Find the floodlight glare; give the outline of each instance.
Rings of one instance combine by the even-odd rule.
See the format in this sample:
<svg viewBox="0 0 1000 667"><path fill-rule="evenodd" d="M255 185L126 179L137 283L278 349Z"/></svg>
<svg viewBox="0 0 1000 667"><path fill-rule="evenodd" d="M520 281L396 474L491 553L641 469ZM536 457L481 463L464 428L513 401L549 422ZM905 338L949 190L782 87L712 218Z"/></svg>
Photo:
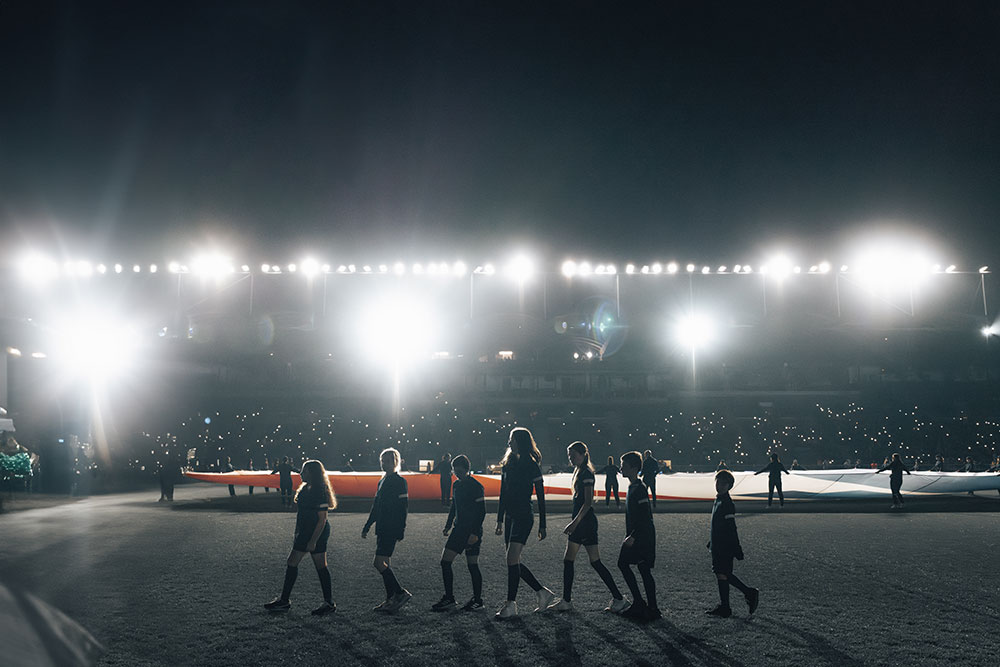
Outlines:
<svg viewBox="0 0 1000 667"><path fill-rule="evenodd" d="M468 269L467 265L461 261L456 261L452 266L452 271L453 275L460 277L465 275L467 273Z"/></svg>
<svg viewBox="0 0 1000 667"><path fill-rule="evenodd" d="M636 269L635 265L630 263L626 265L626 274L631 275L635 273Z"/></svg>
<svg viewBox="0 0 1000 667"><path fill-rule="evenodd" d="M47 358L47 355L43 352L35 351L37 352L32 352L30 356L35 359L43 359Z"/></svg>
<svg viewBox="0 0 1000 667"><path fill-rule="evenodd" d="M417 275L422 275L424 272L423 266L418 263L413 265L412 272Z"/></svg>
<svg viewBox="0 0 1000 667"><path fill-rule="evenodd" d="M954 273L958 270L957 269L956 265L953 264L948 266L945 270L946 273Z"/></svg>
<svg viewBox="0 0 1000 667"><path fill-rule="evenodd" d="M289 273L294 273L296 272L298 267L295 263L292 263L286 266Z"/></svg>
<svg viewBox="0 0 1000 667"><path fill-rule="evenodd" d="M244 264L240 266L242 274L243 273L249 273L250 269L249 265Z"/></svg>
<svg viewBox="0 0 1000 667"><path fill-rule="evenodd" d="M989 273L989 267L987 266L983 266L978 269L978 272L982 274Z"/></svg>
<svg viewBox="0 0 1000 667"><path fill-rule="evenodd" d="M22 279L29 284L38 285L44 284L57 277L59 270L58 266L56 262L40 255L32 254L22 259L19 265L20 274Z"/></svg>
<svg viewBox="0 0 1000 667"><path fill-rule="evenodd" d="M59 335L53 356L72 375L97 383L114 378L126 370L131 364L138 346L138 337L133 328L106 315L91 313L78 320L63 324L59 329Z"/></svg>
<svg viewBox="0 0 1000 667"><path fill-rule="evenodd" d="M988 339L992 336L996 336L1000 331L1000 327L994 324L995 325L986 326L982 327L981 332L984 337Z"/></svg>
<svg viewBox="0 0 1000 667"><path fill-rule="evenodd" d="M651 265L651 270L653 274L661 274L663 270L663 268L661 264L657 262Z"/></svg>
<svg viewBox="0 0 1000 667"><path fill-rule="evenodd" d="M793 263L787 258L783 256L778 256L771 259L766 266L766 271L761 272L774 276L776 280L781 281L793 272Z"/></svg>
<svg viewBox="0 0 1000 667"><path fill-rule="evenodd" d="M114 272L117 274L121 274L123 270L123 268L121 264L117 263L114 266Z"/></svg>
<svg viewBox="0 0 1000 667"><path fill-rule="evenodd" d="M721 267L720 265L717 271L719 273L723 273L723 274L727 272L727 266L723 265Z"/></svg>
<svg viewBox="0 0 1000 667"><path fill-rule="evenodd" d="M22 353L19 348L10 347L6 347L6 351L10 356L17 357L21 357Z"/></svg>
<svg viewBox="0 0 1000 667"><path fill-rule="evenodd" d="M678 269L678 266L676 262L671 262L667 264L667 271L669 274L673 274L677 273Z"/></svg>
<svg viewBox="0 0 1000 667"><path fill-rule="evenodd" d="M180 269L179 263L175 261L171 261L168 265L168 271L174 274L179 273Z"/></svg>
<svg viewBox="0 0 1000 667"><path fill-rule="evenodd" d="M674 332L677 343L686 348L693 350L703 348L715 340L716 330L713 322L704 315L695 314L684 317L676 324Z"/></svg>
<svg viewBox="0 0 1000 667"><path fill-rule="evenodd" d="M530 279L536 270L531 260L526 255L517 255L506 266L505 271L510 277L520 282L524 282Z"/></svg>
<svg viewBox="0 0 1000 667"><path fill-rule="evenodd" d="M703 266L701 272L703 274L709 274L711 270L709 266Z"/></svg>
<svg viewBox="0 0 1000 667"><path fill-rule="evenodd" d="M393 269L395 274L399 275L403 275L405 272L405 265L401 262L395 262Z"/></svg>
<svg viewBox="0 0 1000 667"><path fill-rule="evenodd" d="M300 267L303 275L310 278L318 274L320 270L320 265L314 258L306 258L301 261L301 265Z"/></svg>
<svg viewBox="0 0 1000 667"><path fill-rule="evenodd" d="M831 269L830 263L826 261L822 261L818 266L818 271L824 274L829 273Z"/></svg>
<svg viewBox="0 0 1000 667"><path fill-rule="evenodd" d="M606 272L606 268L604 264L600 264L596 266L594 273L598 275L602 275Z"/></svg>
<svg viewBox="0 0 1000 667"><path fill-rule="evenodd" d="M216 253L210 253L197 256L192 261L190 266L193 273L203 276L218 278L228 273L234 273L234 268L229 257Z"/></svg>
<svg viewBox="0 0 1000 667"><path fill-rule="evenodd" d="M97 268L97 272L100 274L104 274L107 272L107 268L105 264L100 264L95 268Z"/></svg>
<svg viewBox="0 0 1000 667"><path fill-rule="evenodd" d="M693 263L690 263L686 265L686 269L688 273L692 273L694 272L696 267Z"/></svg>
<svg viewBox="0 0 1000 667"><path fill-rule="evenodd" d="M158 270L158 266L155 264L151 264L149 269L150 273L156 274ZM139 273L140 269L138 265L135 265L133 268L134 272Z"/></svg>
<svg viewBox="0 0 1000 667"><path fill-rule="evenodd" d="M589 262L584 261L578 265L577 270L580 275L590 275L592 272L592 268Z"/></svg>
<svg viewBox="0 0 1000 667"><path fill-rule="evenodd" d="M616 275L617 273L617 267L613 264L609 264L606 268L606 273L610 275Z"/></svg>
<svg viewBox="0 0 1000 667"><path fill-rule="evenodd" d="M408 295L394 295L382 299L369 305L359 319L358 339L362 344L367 355L374 362L398 370L402 367L423 359L429 359L435 348L438 321L425 306Z"/></svg>

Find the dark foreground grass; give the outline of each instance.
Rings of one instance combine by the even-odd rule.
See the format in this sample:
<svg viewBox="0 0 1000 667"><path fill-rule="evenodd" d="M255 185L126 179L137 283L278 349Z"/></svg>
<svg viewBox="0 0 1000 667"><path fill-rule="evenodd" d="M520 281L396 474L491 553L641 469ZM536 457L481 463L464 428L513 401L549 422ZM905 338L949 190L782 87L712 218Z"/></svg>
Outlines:
<svg viewBox="0 0 1000 667"><path fill-rule="evenodd" d="M439 560L445 514L429 503L410 515L406 540L400 544L392 563L403 585L415 595L410 605L393 617L369 611L383 596L381 580L371 567L375 539L361 540L365 503L348 502L332 516L331 567L338 612L318 619L307 612L322 600L311 563L303 561L289 614L267 615L260 605L278 593L295 515L274 510L276 494L228 499L225 487L195 485L180 488L173 507L148 501L157 494L125 494L0 516L0 577L33 591L82 623L106 646L105 665L553 665L881 665L994 665L1000 608L996 556L1000 543L1000 512L922 511L916 499L909 513L872 512L875 506L796 506L785 513L751 512L740 516L739 525L747 559L736 567L745 581L762 589L760 610L752 620L734 590L736 618L723 620L703 616L718 598L706 548L709 503L657 514L658 548L656 574L664 620L644 627L600 612L610 598L583 555L578 559L573 614L528 615L500 624L491 619L506 590L502 541L488 532L480 561L485 580L486 612L433 614L428 607L441 596ZM550 538L529 543L524 558L541 581L560 594L566 506L561 504L550 518ZM625 520L621 513L600 514L603 558L624 590L615 562ZM471 589L462 558L455 565L456 596L463 603ZM530 609L533 594L521 586L522 611ZM1000 509L996 499L981 499L975 509ZM955 499L955 509L967 509L969 500Z"/></svg>

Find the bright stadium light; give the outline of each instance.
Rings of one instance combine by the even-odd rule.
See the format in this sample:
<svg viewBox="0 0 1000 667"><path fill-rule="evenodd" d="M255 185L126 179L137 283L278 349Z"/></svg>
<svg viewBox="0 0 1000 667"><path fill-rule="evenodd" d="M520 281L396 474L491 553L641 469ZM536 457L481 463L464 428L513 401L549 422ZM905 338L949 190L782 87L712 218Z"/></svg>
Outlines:
<svg viewBox="0 0 1000 667"><path fill-rule="evenodd" d="M793 273L794 269L793 263L786 256L780 255L770 259L763 268L762 272L772 276L779 282L783 280Z"/></svg>
<svg viewBox="0 0 1000 667"><path fill-rule="evenodd" d="M650 269L653 274L658 275L662 273L663 269L662 265L658 262L651 265Z"/></svg>
<svg viewBox="0 0 1000 667"><path fill-rule="evenodd" d="M562 263L561 267L561 271L564 276L568 278L574 277L577 273L577 264L572 260L567 260Z"/></svg>
<svg viewBox="0 0 1000 667"><path fill-rule="evenodd" d="M593 271L592 267L590 263L586 261L584 261L577 266L577 270L578 274L584 276L591 275Z"/></svg>
<svg viewBox="0 0 1000 667"><path fill-rule="evenodd" d="M180 264L175 261L171 261L168 265L168 272L173 274L180 273Z"/></svg>
<svg viewBox="0 0 1000 667"><path fill-rule="evenodd" d="M114 264L114 272L117 274L121 274L123 270L123 266L119 263Z"/></svg>
<svg viewBox="0 0 1000 667"><path fill-rule="evenodd" d="M978 270L979 274L984 274L989 273L989 267L987 266L981 266Z"/></svg>
<svg viewBox="0 0 1000 667"><path fill-rule="evenodd" d="M980 329L981 333L984 337L988 339L992 336L997 336L1000 332L1000 326L995 324L993 325L985 326Z"/></svg>
<svg viewBox="0 0 1000 667"><path fill-rule="evenodd" d="M451 270L452 274L457 277L461 277L467 274L468 268L465 262L461 261L457 261L452 265Z"/></svg>
<svg viewBox="0 0 1000 667"><path fill-rule="evenodd" d="M686 266L686 270L689 274L694 272L696 268L694 264L689 262Z"/></svg>
<svg viewBox="0 0 1000 667"><path fill-rule="evenodd" d="M307 257L301 261L300 266L301 271L307 278L311 278L315 276L320 272L321 266L315 259Z"/></svg>
<svg viewBox="0 0 1000 667"><path fill-rule="evenodd" d="M703 274L709 274L711 271L710 267L706 265L702 267L701 272Z"/></svg>
<svg viewBox="0 0 1000 667"><path fill-rule="evenodd" d="M826 261L822 261L818 266L819 273L825 274L830 272L831 268L830 263Z"/></svg>
<svg viewBox="0 0 1000 667"><path fill-rule="evenodd" d="M627 275L631 275L635 274L636 270L636 266L634 264L630 263L626 265L625 271Z"/></svg>
<svg viewBox="0 0 1000 667"><path fill-rule="evenodd" d="M702 314L693 314L681 318L674 327L674 336L677 343L684 348L693 350L703 348L712 343L716 337L716 328L712 320Z"/></svg>
<svg viewBox="0 0 1000 667"><path fill-rule="evenodd" d="M358 338L367 357L376 364L387 366L397 371L416 362L431 358L437 336L438 319L421 303L410 295L399 294L385 297L367 305L358 321Z"/></svg>
<svg viewBox="0 0 1000 667"><path fill-rule="evenodd" d="M22 353L20 349L13 347L6 347L6 353L13 357L21 357Z"/></svg>
<svg viewBox="0 0 1000 667"><path fill-rule="evenodd" d="M149 268L149 272L153 274L157 273L159 267L155 264L151 264ZM134 272L138 273L140 270L137 264L135 267L133 267Z"/></svg>
<svg viewBox="0 0 1000 667"><path fill-rule="evenodd" d="M949 274L957 272L957 268L956 265L952 264L953 265L949 265L945 270L945 273L949 273Z"/></svg>
<svg viewBox="0 0 1000 667"><path fill-rule="evenodd" d="M107 266L102 263L97 265L96 269L98 274L106 274L107 270Z"/></svg>
<svg viewBox="0 0 1000 667"><path fill-rule="evenodd" d="M21 279L29 284L38 286L43 285L57 277L59 273L59 267L56 262L44 256L32 253L24 257L19 263L18 267Z"/></svg>
<svg viewBox="0 0 1000 667"><path fill-rule="evenodd" d="M393 270L396 275L404 275L406 271L405 263L400 262L396 262L393 267Z"/></svg>
<svg viewBox="0 0 1000 667"><path fill-rule="evenodd" d="M675 262L671 262L667 264L667 272L670 274L676 274L678 271L678 264Z"/></svg>
<svg viewBox="0 0 1000 667"><path fill-rule="evenodd" d="M617 273L617 269L616 265L612 264L610 264L606 266L606 274L611 275L616 275Z"/></svg>
<svg viewBox="0 0 1000 667"><path fill-rule="evenodd" d="M65 321L57 330L56 348L52 352L53 359L59 362L69 375L98 384L118 377L133 364L138 347L138 335L132 327L107 314L87 313L78 319Z"/></svg>
<svg viewBox="0 0 1000 667"><path fill-rule="evenodd" d="M505 268L506 275L520 283L524 283L532 278L535 272L535 267L533 262L525 255L521 254L516 256L509 261Z"/></svg>
<svg viewBox="0 0 1000 667"><path fill-rule="evenodd" d="M190 263L191 272L199 276L219 278L230 273L234 273L235 269L229 257L219 253L207 253L196 256Z"/></svg>

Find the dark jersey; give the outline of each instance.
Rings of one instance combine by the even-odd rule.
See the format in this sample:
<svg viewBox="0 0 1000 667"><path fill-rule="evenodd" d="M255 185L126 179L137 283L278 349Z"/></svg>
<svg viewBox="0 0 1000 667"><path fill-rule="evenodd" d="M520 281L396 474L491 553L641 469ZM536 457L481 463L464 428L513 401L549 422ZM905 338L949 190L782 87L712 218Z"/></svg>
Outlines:
<svg viewBox="0 0 1000 667"><path fill-rule="evenodd" d="M297 506L297 512L295 530L296 536L311 536L318 522L319 511L329 511L329 501L325 489L321 487L306 486L298 495L296 500Z"/></svg>
<svg viewBox="0 0 1000 667"><path fill-rule="evenodd" d="M789 472L785 466L779 461L772 461L757 473L756 474L768 473L769 479L776 480L780 480L782 472L788 473Z"/></svg>
<svg viewBox="0 0 1000 667"><path fill-rule="evenodd" d="M902 480L903 472L905 471L909 474L901 460L895 459L889 463L889 465L879 469L878 473L885 470L890 470L890 480L901 482Z"/></svg>
<svg viewBox="0 0 1000 667"><path fill-rule="evenodd" d="M516 459L512 458L503 468L501 479L501 487L498 514L498 522L502 522L505 514L520 516L530 515L534 512L531 497L535 483L543 479L541 469L531 457L525 456Z"/></svg>
<svg viewBox="0 0 1000 667"><path fill-rule="evenodd" d="M626 496L626 537L634 537L636 546L650 548L655 545L655 529L650 508L648 491L646 485L638 480L629 486Z"/></svg>
<svg viewBox="0 0 1000 667"><path fill-rule="evenodd" d="M577 472L573 486L573 505L572 516L575 518L582 508L585 502L585 498L593 496L595 481L595 475L589 468L585 467ZM591 507L590 512L594 512Z"/></svg>
<svg viewBox="0 0 1000 667"><path fill-rule="evenodd" d="M291 476L293 469L290 464L282 462L277 465L271 474L279 474L279 484L283 486L289 486L292 484L292 480Z"/></svg>
<svg viewBox="0 0 1000 667"><path fill-rule="evenodd" d="M435 466L435 472L440 475L443 481L450 480L452 472L452 465L450 461L438 461Z"/></svg>
<svg viewBox="0 0 1000 667"><path fill-rule="evenodd" d="M735 520L735 505L728 492L717 496L712 511L710 537L709 546L713 552L725 556L733 556L741 550Z"/></svg>
<svg viewBox="0 0 1000 667"><path fill-rule="evenodd" d="M620 470L617 466L608 464L598 472L606 476L606 483L612 483L617 480Z"/></svg>
<svg viewBox="0 0 1000 667"><path fill-rule="evenodd" d="M651 481L655 482L655 477L659 471L659 463L655 458L651 457L644 460L642 464L640 475L647 484Z"/></svg>
<svg viewBox="0 0 1000 667"><path fill-rule="evenodd" d="M486 513L484 490L483 485L469 474L465 479L459 479L454 482L453 486L451 506L446 523L445 530L451 529L453 522L456 529L468 531L481 537L483 530L482 526Z"/></svg>
<svg viewBox="0 0 1000 667"><path fill-rule="evenodd" d="M408 507L408 489L406 481L396 472L385 474L378 484L377 490L370 514L364 528L365 532L369 530L372 524L376 524L376 534L397 539L403 539L405 531Z"/></svg>

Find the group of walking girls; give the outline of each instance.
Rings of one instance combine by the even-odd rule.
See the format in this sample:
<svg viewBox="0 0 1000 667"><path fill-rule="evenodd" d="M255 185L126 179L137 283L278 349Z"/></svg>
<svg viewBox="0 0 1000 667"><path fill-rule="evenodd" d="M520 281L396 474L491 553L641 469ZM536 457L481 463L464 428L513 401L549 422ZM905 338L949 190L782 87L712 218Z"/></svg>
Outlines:
<svg viewBox="0 0 1000 667"><path fill-rule="evenodd" d="M568 538L563 559L562 596L541 584L523 560L525 547L536 525L532 494L538 501L538 540L546 539L546 510L540 451L529 430L519 427L511 430L502 464L501 486L495 533L503 536L506 549L507 583L506 598L494 615L499 620L518 616L518 592L522 580L534 593L533 611L571 611L576 559L582 546L590 564L612 597L604 610L644 623L661 618L652 571L656 555L656 536L649 491L641 476L655 478L655 473L638 452L624 453L616 466L612 458L602 472L617 483L618 471L629 480L625 501L625 533L616 563L633 599L627 601L600 556L597 517L593 508L595 474L586 443L576 441L567 448L567 456L574 469L572 518L562 531ZM464 552L472 586L472 597L461 607L463 611L483 610L482 577L478 562L486 513L484 487L470 473L470 460L461 454L449 462L456 479L452 486L452 500L442 535L447 536L440 562L444 594L430 609L439 612L457 609L452 563ZM303 465L300 485L293 498L298 507L292 551L288 556L281 595L263 606L270 611L288 611L299 562L309 553L318 572L324 602L311 612L318 616L335 611L325 551L330 531L327 515L337 504L322 462L310 460ZM382 477L361 536L366 539L373 524L377 541L373 565L383 580L386 599L373 609L382 612L396 612L413 597L399 582L390 564L397 543L404 538L408 505L407 482L399 473L400 453L391 447L380 454ZM730 617L729 585L736 586L744 595L751 615L758 607L759 591L744 584L733 572L733 561L744 558L735 525L735 507L728 493L736 481L728 470L718 470L715 479L717 496L712 513L709 547L721 602L708 615ZM641 591L633 567L644 583Z"/></svg>

